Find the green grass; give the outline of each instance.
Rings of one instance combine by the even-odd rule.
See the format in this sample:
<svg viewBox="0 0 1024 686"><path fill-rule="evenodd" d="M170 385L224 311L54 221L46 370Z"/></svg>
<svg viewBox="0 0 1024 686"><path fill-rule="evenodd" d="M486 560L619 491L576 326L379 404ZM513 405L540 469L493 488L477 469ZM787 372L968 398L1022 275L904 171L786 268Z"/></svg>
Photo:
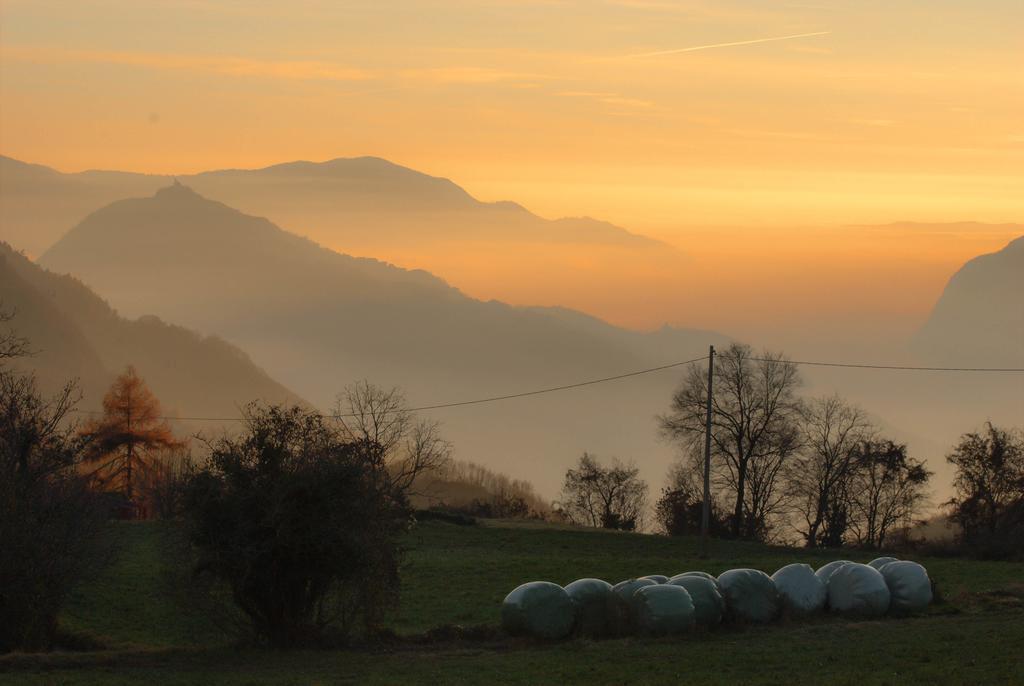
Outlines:
<svg viewBox="0 0 1024 686"><path fill-rule="evenodd" d="M131 683L168 684L225 683L539 684L554 683L879 683L1011 683L1024 679L1024 605L1020 591L1024 564L922 558L946 600L921 617L860 622L833 618L745 629L725 629L684 639L591 641L576 640L550 645L499 638L432 642L406 641L355 650L278 653L234 648L231 639L202 617L185 610L173 588L158 523L118 523L115 536L123 543L117 558L104 574L75 593L62 624L69 630L98 638L109 648L102 652L0 657L0 683ZM508 591L526 580L547 579L561 584L591 575L613 582L636 575L703 569L715 573L734 567L754 567L770 572L792 561L816 566L835 557L834 553L820 553L733 542L713 542L708 560L698 558L697 541L501 522L472 528L428 521L408 535L401 606L389 622L398 634L414 635L442 625L496 625L501 600ZM848 558L865 561L872 555L850 554Z"/></svg>

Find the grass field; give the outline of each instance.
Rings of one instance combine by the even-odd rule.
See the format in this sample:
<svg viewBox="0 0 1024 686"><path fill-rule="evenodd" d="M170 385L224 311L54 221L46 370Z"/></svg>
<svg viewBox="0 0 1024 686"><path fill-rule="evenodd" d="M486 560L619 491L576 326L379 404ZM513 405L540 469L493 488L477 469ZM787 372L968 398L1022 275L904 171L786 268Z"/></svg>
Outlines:
<svg viewBox="0 0 1024 686"><path fill-rule="evenodd" d="M525 580L544 579L562 584L590 575L614 582L637 575L702 569L715 573L734 567L756 567L769 572L792 561L818 566L836 555L733 542L713 542L708 560L699 559L695 540L496 522L470 528L427 521L408 534L401 607L388 623L402 639L344 651L265 652L237 646L201 614L185 611L166 571L175 563L162 551L160 523L118 523L115 533L121 544L119 554L103 575L76 593L62 622L69 631L98 640L105 650L0 657L0 683L305 684L317 683L424 684L815 683L1024 683L1024 564L923 558L943 597L927 614L916 618L858 621L830 618L745 629L726 628L681 639L574 640L553 644L508 639L491 630L460 638L458 631L425 633L437 627L496 625L503 595ZM848 554L849 559L866 561L871 555Z"/></svg>

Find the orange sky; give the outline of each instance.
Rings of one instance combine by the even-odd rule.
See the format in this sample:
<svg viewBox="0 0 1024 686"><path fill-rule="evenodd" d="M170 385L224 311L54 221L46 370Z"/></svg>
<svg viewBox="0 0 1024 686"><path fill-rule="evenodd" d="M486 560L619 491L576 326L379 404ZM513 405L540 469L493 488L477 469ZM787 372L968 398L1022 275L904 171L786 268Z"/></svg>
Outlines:
<svg viewBox="0 0 1024 686"><path fill-rule="evenodd" d="M784 281L759 296L806 313L828 292L858 299L851 310L871 304L899 320L922 316L955 265L974 254L998 248L1010 235L849 234L831 227L902 220L1020 222L1024 181L1024 5L1014 0L800 2L705 0L405 0L400 2L317 0L0 0L0 153L70 171L91 168L180 173L213 168L258 166L289 160L375 155L454 180L482 200L515 199L544 216L592 215L678 244L693 260L692 279L717 277L722 291L741 299L753 282L777 271ZM673 320L670 311L594 305L588 309L631 326ZM490 296L511 290L454 268L445 275L474 294ZM722 301L693 298L691 317L717 327ZM903 273L904 293L887 296L867 265L890 280ZM807 285L825 278L829 287L808 295ZM749 226L741 231L703 228Z"/></svg>

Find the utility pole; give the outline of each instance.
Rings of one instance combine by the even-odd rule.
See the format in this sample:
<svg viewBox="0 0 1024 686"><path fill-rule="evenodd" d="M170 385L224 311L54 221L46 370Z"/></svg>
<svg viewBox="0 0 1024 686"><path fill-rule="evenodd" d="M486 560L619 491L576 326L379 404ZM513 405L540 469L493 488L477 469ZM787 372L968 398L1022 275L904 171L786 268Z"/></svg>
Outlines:
<svg viewBox="0 0 1024 686"><path fill-rule="evenodd" d="M708 554L708 544L710 517L710 470L712 415L712 399L715 350L713 345L709 347L706 410L705 443L704 460L704 481L701 529L701 555L706 558Z"/></svg>

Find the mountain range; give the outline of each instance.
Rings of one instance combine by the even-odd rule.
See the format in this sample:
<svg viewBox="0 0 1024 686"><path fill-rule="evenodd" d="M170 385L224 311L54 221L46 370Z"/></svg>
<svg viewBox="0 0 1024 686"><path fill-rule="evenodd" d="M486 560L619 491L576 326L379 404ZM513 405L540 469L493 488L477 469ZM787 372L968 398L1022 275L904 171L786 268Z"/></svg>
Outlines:
<svg viewBox="0 0 1024 686"><path fill-rule="evenodd" d="M361 379L404 388L413 405L434 405L561 385L696 357L728 338L710 331L666 328L648 333L622 329L574 310L560 307L514 307L499 301L475 299L429 272L345 254L200 194L190 186L196 182L243 201L260 199L275 213L292 210L338 218L352 240L379 234L414 242L420 226L422 241L449 240L454 245L474 244L473 236L416 223L432 214L468 213L477 216L533 216L512 203L480 204L456 185L373 158L279 165L262 170L210 172L190 177L188 186L167 178L107 171L68 175L3 158L0 170L22 185L0 189L2 212L57 235L60 217L116 197L72 226L38 261L47 268L81 278L138 325L154 314L207 335L221 336L251 355L257 365L318 407L328 408L346 384ZM567 465L583 449L639 460L648 479L658 483L674 450L656 440L654 414L664 410L679 374L665 372L558 395L432 411L464 457L532 479L551 495ZM839 369L803 368L809 394L841 392L875 413L887 430L941 468L941 455L957 434L986 419L1013 423L1024 409L1018 378L996 376L906 375L899 379ZM965 360L1010 360L1020 352L1019 274L1023 271L1018 241L953 278L905 362L959 365ZM543 227L523 240L628 254L634 247L659 253L660 245L589 219L575 236L564 223L536 219ZM481 225L478 236L497 231L496 241L476 240L497 256L470 267L485 270L508 255L509 232L496 223ZM674 289L654 272L647 275L658 287L632 289L656 298ZM969 345L972 341L998 342L1007 358ZM379 216L372 231L353 219L361 214ZM528 263L514 265L521 282L534 276ZM895 356L891 347L878 353L883 363ZM987 230L985 226L957 225L958 230ZM920 225L900 225L904 231L921 231Z"/></svg>
<svg viewBox="0 0 1024 686"><path fill-rule="evenodd" d="M378 257L403 266L429 270L477 297L515 303L570 307L605 314L615 311L638 321L650 319L656 309L670 313L681 308L674 288L665 288L685 274L686 256L668 245L602 221L584 217L545 220L513 202L482 202L448 179L435 177L372 156L319 162L291 162L253 170L227 169L174 177L110 171L89 171L68 174L7 158L0 158L0 221L9 242L37 257L85 215L119 199L148 196L177 179L201 194L252 215L266 217L290 231L347 254ZM643 315L630 299L638 287L650 293ZM683 321L671 313L654 321Z"/></svg>
<svg viewBox="0 0 1024 686"><path fill-rule="evenodd" d="M171 184L150 197L121 200L87 216L39 259L50 270L75 274L129 317L152 313L207 333L216 333L246 350L259 365L317 406L328 409L346 385L364 378L380 385L402 387L413 405L432 405L561 385L702 356L708 345L726 340L713 332L665 328L652 334L623 330L578 312L557 308L529 308L473 299L428 273L335 252L199 194L182 184ZM522 474L548 486L558 483L567 466L586 449L642 459L650 479L660 478L673 450L657 441L654 416L667 405L678 374L664 373L642 377L632 383L582 389L555 399L547 397L437 412L461 457L497 465L515 461Z"/></svg>
<svg viewBox="0 0 1024 686"><path fill-rule="evenodd" d="M297 161L252 170L230 169L175 176L94 170L68 174L0 155L0 220L11 229L11 242L34 254L41 253L86 214L122 198L148 195L177 180L200 193L251 214L270 217L327 246L341 245L358 255L365 246L388 244L415 245L475 242L495 243L599 245L671 252L667 245L600 220L583 217L546 220L513 202L481 202L448 179L431 176L376 157L340 158L320 163Z"/></svg>

